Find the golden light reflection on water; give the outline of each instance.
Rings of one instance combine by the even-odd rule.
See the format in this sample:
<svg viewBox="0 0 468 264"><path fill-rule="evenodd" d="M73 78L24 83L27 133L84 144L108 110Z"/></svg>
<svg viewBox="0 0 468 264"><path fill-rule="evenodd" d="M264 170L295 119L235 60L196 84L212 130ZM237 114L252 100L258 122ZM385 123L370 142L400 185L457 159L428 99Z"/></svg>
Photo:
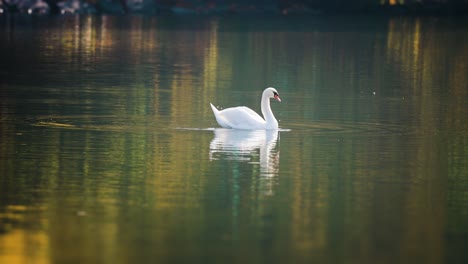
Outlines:
<svg viewBox="0 0 468 264"><path fill-rule="evenodd" d="M391 18L386 34L372 43L355 41L355 35L368 40L370 34L321 32L222 32L222 20L213 19L200 31L159 29L155 18L135 17L120 31L117 17L74 17L70 30L56 30L62 38L44 38L44 56L50 58L57 43L62 43L60 60L68 62L83 60L87 62L117 64L117 74L83 91L88 102L96 112L61 114L69 105L78 104L71 94L64 93L61 100L45 98L44 103L64 107L43 118L28 111L28 121L11 121L9 114L22 108L13 103L1 109L0 173L8 195L19 200L16 206L4 201L0 205L0 263L49 263L70 261L124 263L130 260L205 260L210 257L220 260L232 258L234 262L276 260L316 260L321 263L351 262L360 263L409 263L414 259L427 263L442 263L447 249L444 239L446 218L449 190L463 191L463 185L447 187L447 177L459 179L465 134L450 130L466 129L466 49L456 50L458 56L446 56L438 32L423 20ZM256 93L244 87L262 86L266 81L262 77L283 83L286 96L282 126L298 123L293 129L270 141L256 135L260 142L231 142L233 137L202 129L214 124L207 104L214 99L252 101L242 95ZM311 99L327 92L322 88L346 85L362 87L385 83L388 76L395 77L403 94L371 97L341 89L350 104L326 105L334 100L316 102ZM354 111L371 115L375 112L388 119L349 123L354 129L339 127L339 119ZM391 131L385 123L369 132L372 122L389 120L408 128ZM362 50L358 43L373 48L368 59L346 49ZM310 121L331 131L338 126L342 131L328 133L310 130ZM117 75L128 75L131 82L120 84ZM446 85L450 97L439 91L437 85ZM391 69L395 75L385 75L384 69ZM97 90L105 96L96 100ZM58 89L49 89L46 94L54 94ZM446 65L449 72L439 72Z"/></svg>
<svg viewBox="0 0 468 264"><path fill-rule="evenodd" d="M34 232L23 230L13 230L4 235L0 236L0 243L1 247L0 262L3 263L19 264L24 263L35 263L39 264L46 263L50 263L50 256L47 254L49 246L49 236L43 232Z"/></svg>
<svg viewBox="0 0 468 264"><path fill-rule="evenodd" d="M218 39L219 21L215 20L210 23L210 30L207 45L203 45L204 49L205 47L204 53L205 55L203 59L204 64L203 71L203 82L201 85L207 89L203 89L203 94L201 98L213 98L218 85L218 79L230 79L231 76L220 71L219 66L220 64L224 64L222 68L231 68L229 64L231 63L230 60L224 59L219 58L219 48ZM209 103L204 101L203 103L205 104Z"/></svg>
<svg viewBox="0 0 468 264"><path fill-rule="evenodd" d="M0 263L10 263L14 264L19 263L36 263L40 264L45 263L50 263L50 259L48 254L49 242L49 237L44 230L47 226L46 220L37 219L37 225L42 226L42 230L30 231L22 227L30 224L30 208L20 205L8 205L0 215L0 231ZM41 209L36 208L32 208L32 210L37 211Z"/></svg>

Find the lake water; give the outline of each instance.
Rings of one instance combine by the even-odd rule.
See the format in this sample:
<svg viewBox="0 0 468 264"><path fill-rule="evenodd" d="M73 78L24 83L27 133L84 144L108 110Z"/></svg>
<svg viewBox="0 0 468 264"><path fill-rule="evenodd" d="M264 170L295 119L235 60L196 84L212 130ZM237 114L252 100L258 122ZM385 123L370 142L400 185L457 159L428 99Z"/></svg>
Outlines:
<svg viewBox="0 0 468 264"><path fill-rule="evenodd" d="M467 18L295 17L188 17L100 16L38 17L0 16L0 263L426 263L468 263L468 63L468 22ZM261 92L268 86L276 87L283 101L270 103L281 128L278 132L228 130L219 128L209 106L210 101L220 107L246 105L259 112Z"/></svg>

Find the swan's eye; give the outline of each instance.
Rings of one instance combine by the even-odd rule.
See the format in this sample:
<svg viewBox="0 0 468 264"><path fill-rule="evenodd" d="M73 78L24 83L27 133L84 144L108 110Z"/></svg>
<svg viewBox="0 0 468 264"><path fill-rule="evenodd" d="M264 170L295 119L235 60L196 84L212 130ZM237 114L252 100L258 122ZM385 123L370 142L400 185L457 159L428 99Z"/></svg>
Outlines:
<svg viewBox="0 0 468 264"><path fill-rule="evenodd" d="M273 92L274 96L279 96L277 92Z"/></svg>

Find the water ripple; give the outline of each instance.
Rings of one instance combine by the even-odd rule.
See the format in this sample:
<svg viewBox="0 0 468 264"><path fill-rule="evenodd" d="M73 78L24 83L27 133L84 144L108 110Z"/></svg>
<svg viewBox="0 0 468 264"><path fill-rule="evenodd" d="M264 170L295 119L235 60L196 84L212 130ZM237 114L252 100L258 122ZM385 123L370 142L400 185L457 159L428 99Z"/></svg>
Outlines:
<svg viewBox="0 0 468 264"><path fill-rule="evenodd" d="M407 134L411 132L408 128L393 124L376 123L366 122L340 121L317 121L313 123L291 123L285 124L289 129L294 130L307 131L311 132L315 134L360 134L381 136L393 134L395 135Z"/></svg>

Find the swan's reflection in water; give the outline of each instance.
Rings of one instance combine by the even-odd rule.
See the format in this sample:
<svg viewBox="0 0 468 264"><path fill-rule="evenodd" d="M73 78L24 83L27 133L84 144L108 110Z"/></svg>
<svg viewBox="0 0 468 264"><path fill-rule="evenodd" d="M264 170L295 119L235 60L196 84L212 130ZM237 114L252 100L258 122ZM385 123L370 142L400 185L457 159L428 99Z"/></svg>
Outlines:
<svg viewBox="0 0 468 264"><path fill-rule="evenodd" d="M276 176L278 176L279 168L280 154L278 146L279 138L279 131L256 130L248 131L229 129L216 129L214 132L214 137L210 144L210 160L232 160L242 162L246 162L255 165L259 165L259 173L265 194L273 195L273 187Z"/></svg>

